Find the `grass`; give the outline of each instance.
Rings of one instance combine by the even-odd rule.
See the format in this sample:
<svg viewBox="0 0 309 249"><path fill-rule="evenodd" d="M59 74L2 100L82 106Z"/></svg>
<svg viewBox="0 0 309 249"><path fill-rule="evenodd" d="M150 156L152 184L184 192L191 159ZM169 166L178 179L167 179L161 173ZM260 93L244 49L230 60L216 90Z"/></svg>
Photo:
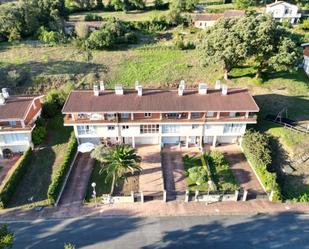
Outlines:
<svg viewBox="0 0 309 249"><path fill-rule="evenodd" d="M167 13L169 11L165 10L151 10L147 11L141 10L136 10L132 11L125 12L121 11L93 11L81 12L74 14L70 15L69 18L70 21L84 21L85 16L90 13L98 15L104 18L107 18L114 17L124 21L143 21L151 19L156 16Z"/></svg>
<svg viewBox="0 0 309 249"><path fill-rule="evenodd" d="M71 130L70 128L63 126L63 117L60 115L52 119L48 120L47 127L48 132L47 137L40 148L37 148L34 153L30 166L24 177L20 183L16 192L13 197L9 206L12 207L26 205L30 206L39 205L44 205L48 204L47 197L47 192L53 173L62 162L65 153ZM33 203L30 204L28 199L33 197Z"/></svg>
<svg viewBox="0 0 309 249"><path fill-rule="evenodd" d="M103 195L104 194L109 194L111 189L111 181L108 181L106 184L105 180L107 175L105 171L103 171L101 175L100 172L99 174L101 167L100 163L96 162L91 175L87 191L85 199L86 202L92 202L94 201L92 197L93 191L93 187L92 189L91 183L94 182L96 183L96 195L99 197Z"/></svg>

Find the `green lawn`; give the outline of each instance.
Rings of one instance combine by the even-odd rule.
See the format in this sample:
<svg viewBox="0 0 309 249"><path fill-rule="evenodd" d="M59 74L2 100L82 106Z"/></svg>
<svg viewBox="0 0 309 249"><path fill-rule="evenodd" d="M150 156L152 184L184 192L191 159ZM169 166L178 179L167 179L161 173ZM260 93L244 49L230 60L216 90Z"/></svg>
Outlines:
<svg viewBox="0 0 309 249"><path fill-rule="evenodd" d="M91 183L95 182L96 184L96 193L98 197L100 197L104 194L109 194L111 189L111 181L109 181L105 182L106 177L106 173L104 170L101 175L99 172L101 168L100 164L97 162L96 162L92 172L91 177L89 182L87 191L85 199L86 202L90 202L94 201L92 197L93 192L93 188L91 187Z"/></svg>
<svg viewBox="0 0 309 249"><path fill-rule="evenodd" d="M37 205L48 204L47 197L47 192L53 173L62 162L67 147L67 143L70 137L71 129L63 126L63 120L62 116L58 116L49 120L48 119L47 128L48 134L40 149L36 149L33 154L32 160L28 169L25 175L21 181L10 203L10 207L25 205L29 204L28 199L29 198L33 197L33 205Z"/></svg>
<svg viewBox="0 0 309 249"><path fill-rule="evenodd" d="M166 10L153 10L147 11L139 10L136 10L132 11L125 12L121 11L95 11L81 12L74 14L70 15L69 18L70 21L84 21L85 16L90 13L98 15L104 18L108 18L113 17L126 21L143 21L148 20L158 15L160 15L169 12Z"/></svg>

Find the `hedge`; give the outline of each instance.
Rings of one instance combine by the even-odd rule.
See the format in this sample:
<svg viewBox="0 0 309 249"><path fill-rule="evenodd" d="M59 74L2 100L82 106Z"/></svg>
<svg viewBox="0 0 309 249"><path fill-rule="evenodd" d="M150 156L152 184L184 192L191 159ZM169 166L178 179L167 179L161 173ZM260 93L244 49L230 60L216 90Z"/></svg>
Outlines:
<svg viewBox="0 0 309 249"><path fill-rule="evenodd" d="M70 167L72 161L74 157L77 150L77 142L75 137L74 132L72 132L69 140L67 149L62 163L58 169L54 174L52 178L51 184L49 186L47 196L48 194L48 199L50 203L50 204L54 204L56 201L60 192L66 176Z"/></svg>
<svg viewBox="0 0 309 249"><path fill-rule="evenodd" d="M279 185L277 182L277 177L276 173L269 172L268 167L271 163L271 152L269 144L269 139L267 135L253 130L248 130L245 134L242 141L242 146L245 156L249 160L267 191L273 191L273 200L281 200L281 193Z"/></svg>
<svg viewBox="0 0 309 249"><path fill-rule="evenodd" d="M0 187L0 208L6 208L12 196L16 190L19 183L22 178L25 174L27 169L27 167L30 163L32 155L32 151L31 148L28 148L19 159L11 169L8 175Z"/></svg>

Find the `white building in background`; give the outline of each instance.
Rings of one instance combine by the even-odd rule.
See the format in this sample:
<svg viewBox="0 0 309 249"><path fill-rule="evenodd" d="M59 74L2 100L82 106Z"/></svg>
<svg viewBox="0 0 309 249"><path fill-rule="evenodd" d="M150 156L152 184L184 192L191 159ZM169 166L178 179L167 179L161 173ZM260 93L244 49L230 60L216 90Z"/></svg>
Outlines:
<svg viewBox="0 0 309 249"><path fill-rule="evenodd" d="M277 1L273 3L266 6L266 13L271 14L274 19L281 22L285 20L286 20L292 24L294 24L298 22L298 21L301 17L301 13L299 13L299 9L297 5L292 4L282 1Z"/></svg>
<svg viewBox="0 0 309 249"><path fill-rule="evenodd" d="M42 107L41 104L41 100L42 96L10 96L7 89L3 88L0 94L0 159L4 155L6 151L15 153L24 151L31 145L32 139L31 133L35 125L34 123L36 119L40 116Z"/></svg>
<svg viewBox="0 0 309 249"><path fill-rule="evenodd" d="M65 126L73 126L79 143L90 142L95 144L104 143L108 144L117 143L123 143L130 144L134 147L139 144L157 144L161 146L168 144L176 144L184 146L197 146L202 147L203 143L215 146L221 143L237 143L244 133L247 124L256 124L256 118L253 114L260 110L247 89L228 89L225 85L221 88L218 81L215 89L208 89L206 84L199 84L199 89L185 90L184 82L175 90L168 89L145 90L140 86L136 86L136 90L125 90L120 86L116 86L115 90L104 90L104 86L94 86L94 90L80 90L71 92L63 108Z"/></svg>

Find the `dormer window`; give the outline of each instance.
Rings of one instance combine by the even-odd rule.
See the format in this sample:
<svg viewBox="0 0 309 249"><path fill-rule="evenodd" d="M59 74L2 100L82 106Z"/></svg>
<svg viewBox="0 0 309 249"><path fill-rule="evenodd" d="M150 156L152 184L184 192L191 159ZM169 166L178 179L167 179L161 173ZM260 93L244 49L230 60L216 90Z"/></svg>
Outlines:
<svg viewBox="0 0 309 249"><path fill-rule="evenodd" d="M126 119L128 119L130 114L128 113L121 113L121 118Z"/></svg>
<svg viewBox="0 0 309 249"><path fill-rule="evenodd" d="M200 116L201 116L199 112L192 112L191 115L192 118L200 118Z"/></svg>

